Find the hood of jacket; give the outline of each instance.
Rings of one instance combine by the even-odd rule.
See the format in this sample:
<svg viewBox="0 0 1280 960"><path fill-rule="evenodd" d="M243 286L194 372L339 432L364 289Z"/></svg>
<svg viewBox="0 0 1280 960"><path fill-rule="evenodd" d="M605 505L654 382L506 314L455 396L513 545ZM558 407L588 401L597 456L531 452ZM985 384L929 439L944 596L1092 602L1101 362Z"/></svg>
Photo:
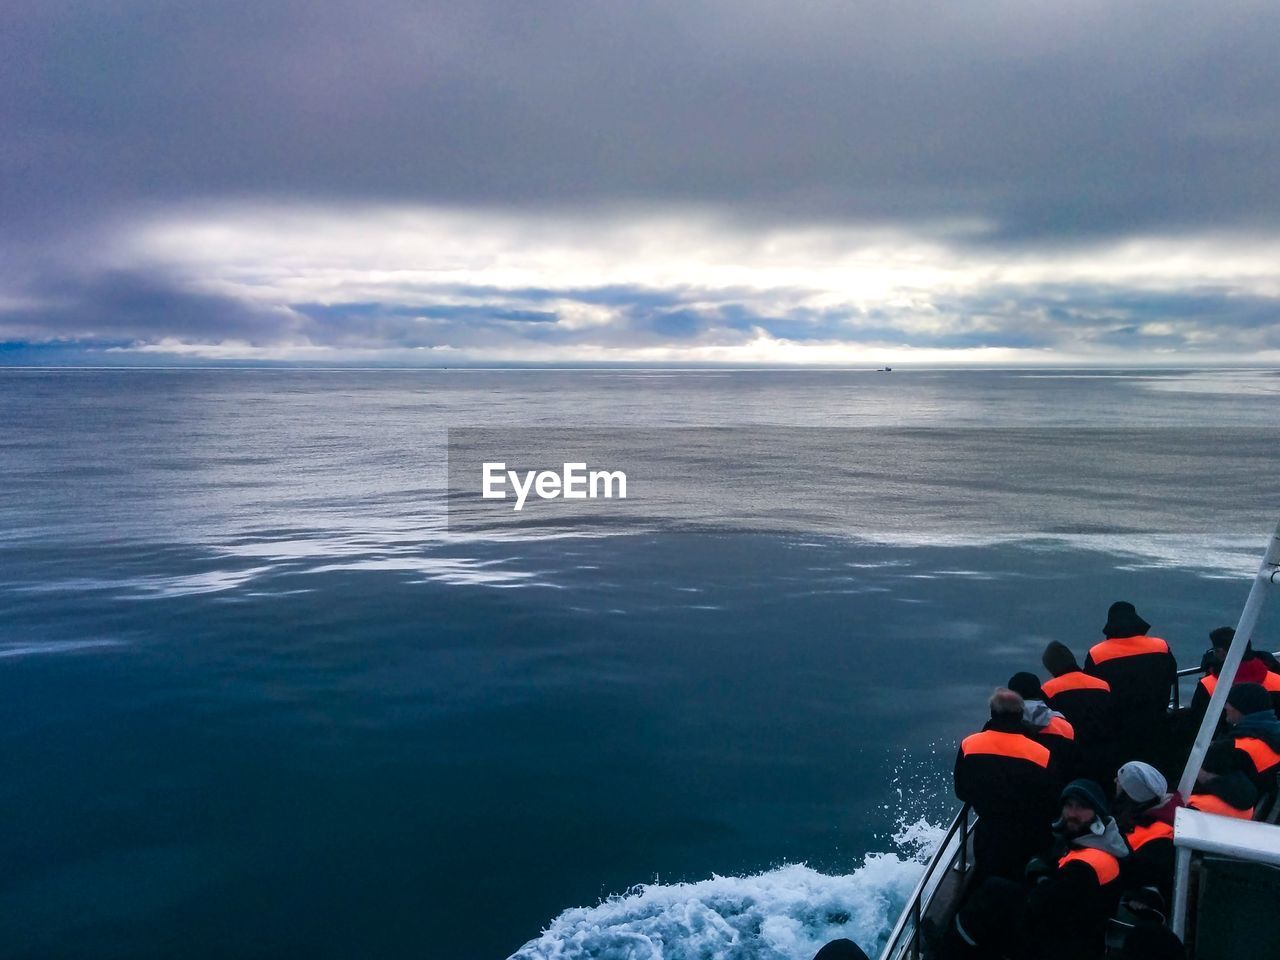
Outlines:
<svg viewBox="0 0 1280 960"><path fill-rule="evenodd" d="M1071 846L1095 848L1119 858L1127 857L1130 851L1114 818L1097 818L1090 824L1090 831L1080 836L1071 838Z"/></svg>
<svg viewBox="0 0 1280 960"><path fill-rule="evenodd" d="M1054 717L1063 718L1064 716L1061 712L1053 710L1043 701L1035 700L1026 700L1024 704L1023 721L1033 729L1038 730L1048 725Z"/></svg>
<svg viewBox="0 0 1280 960"><path fill-rule="evenodd" d="M1091 822L1089 830L1080 836L1065 837L1063 820L1059 819L1052 824L1051 828L1055 836L1055 859L1073 848L1086 847L1096 848L1119 858L1129 856L1129 848L1114 817L1097 817Z"/></svg>

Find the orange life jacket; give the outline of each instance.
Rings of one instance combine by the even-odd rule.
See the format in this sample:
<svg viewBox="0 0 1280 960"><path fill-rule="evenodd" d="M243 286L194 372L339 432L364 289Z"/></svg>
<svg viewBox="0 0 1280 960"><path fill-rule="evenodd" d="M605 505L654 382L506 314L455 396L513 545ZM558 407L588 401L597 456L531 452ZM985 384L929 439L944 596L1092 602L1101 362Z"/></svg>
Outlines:
<svg viewBox="0 0 1280 960"><path fill-rule="evenodd" d="M1221 798L1212 794L1199 794L1193 793L1187 803L1188 807L1204 812L1241 819L1252 819L1254 812L1254 807L1243 810L1232 806Z"/></svg>
<svg viewBox="0 0 1280 960"><path fill-rule="evenodd" d="M989 730L973 734L965 738L961 744L961 751L965 756L976 755L994 755L1027 760L1047 769L1050 761L1050 753L1048 749L1023 734Z"/></svg>
<svg viewBox="0 0 1280 960"><path fill-rule="evenodd" d="M1265 774L1280 766L1280 754L1275 751L1263 740L1248 736L1239 736L1234 741L1235 748L1249 755L1257 774Z"/></svg>
<svg viewBox="0 0 1280 960"><path fill-rule="evenodd" d="M1067 691L1082 689L1091 689L1110 692L1111 688L1107 681L1087 674L1082 671L1073 671L1049 680L1042 685L1042 689L1047 699Z"/></svg>
<svg viewBox="0 0 1280 960"><path fill-rule="evenodd" d="M1043 735L1047 735L1056 736L1074 742L1075 734L1073 726L1063 717L1055 716L1042 728L1038 732Z"/></svg>
<svg viewBox="0 0 1280 960"><path fill-rule="evenodd" d="M1169 654L1169 648L1164 639L1143 635L1124 638L1114 638L1103 641L1090 649L1089 654L1095 664L1099 664L1109 660L1125 657L1149 654Z"/></svg>
<svg viewBox="0 0 1280 960"><path fill-rule="evenodd" d="M1120 871L1119 861L1112 855L1096 848L1076 848L1069 852L1058 861L1059 870L1063 868L1069 863L1076 861L1082 862L1089 866L1096 875L1099 885L1103 886L1114 881L1119 877Z"/></svg>
<svg viewBox="0 0 1280 960"><path fill-rule="evenodd" d="M1132 851L1136 851L1150 841L1160 839L1173 839L1174 831L1172 826L1162 821L1156 821L1150 824L1135 826L1125 837Z"/></svg>
<svg viewBox="0 0 1280 960"><path fill-rule="evenodd" d="M1280 694L1280 675L1268 670L1260 684L1271 694ZM1208 675L1201 679L1200 684L1211 697L1214 692L1219 679L1216 675Z"/></svg>

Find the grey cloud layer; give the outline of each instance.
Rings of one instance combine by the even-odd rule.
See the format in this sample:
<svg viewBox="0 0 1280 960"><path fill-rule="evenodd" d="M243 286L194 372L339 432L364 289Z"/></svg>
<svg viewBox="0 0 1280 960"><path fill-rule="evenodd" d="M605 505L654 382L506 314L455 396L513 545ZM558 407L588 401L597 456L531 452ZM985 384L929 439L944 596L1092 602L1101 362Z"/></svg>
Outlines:
<svg viewBox="0 0 1280 960"><path fill-rule="evenodd" d="M1030 251L1103 250L1122 237L1280 237L1280 6L1269 2L1012 2L841 2L519 0L222 2L9 0L0 12L0 341L80 340L103 344L221 344L351 350L562 351L734 347L764 336L797 343L866 343L949 349L991 346L1121 356L1136 348L1219 356L1280 351L1280 293L1248 274L1248 282L1192 270L1185 283L1146 284L1104 277L922 289L881 302L820 304L816 289L735 290L696 276L656 283L545 279L545 290L480 279L412 287L372 279L380 263L327 298L260 293L225 264L193 268L132 252L123 241L147 217L230 206L356 208L450 209L474 216L615 221L629 211L712 212L724 237L792 226L814 227L812 259L839 258L842 227L878 225L993 263ZM275 251L272 269L314 279L334 264ZM520 227L529 245L552 242Z"/></svg>
<svg viewBox="0 0 1280 960"><path fill-rule="evenodd" d="M273 195L465 204L700 201L726 205L754 217L983 218L1002 236L1053 237L1240 224L1273 226L1280 211L1277 174L1280 7L1269 3L1204 3L818 2L797 6L744 0L699 3L499 2L152 2L78 3L14 0L0 14L5 149L0 157L0 214L17 223L195 195Z"/></svg>

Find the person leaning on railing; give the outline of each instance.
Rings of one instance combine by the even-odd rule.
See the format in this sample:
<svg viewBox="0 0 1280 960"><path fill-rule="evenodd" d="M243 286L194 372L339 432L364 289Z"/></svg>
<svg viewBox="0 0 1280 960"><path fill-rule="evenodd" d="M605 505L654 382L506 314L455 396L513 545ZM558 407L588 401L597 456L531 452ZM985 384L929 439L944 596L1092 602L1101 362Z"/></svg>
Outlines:
<svg viewBox="0 0 1280 960"><path fill-rule="evenodd" d="M985 876L998 876L1019 881L1027 860L1047 846L1057 793L1049 749L1028 735L1023 721L1024 699L1008 688L998 688L989 699L990 719L981 731L965 738L958 749L954 771L955 794L963 802L970 804L979 818L974 830L975 882Z"/></svg>

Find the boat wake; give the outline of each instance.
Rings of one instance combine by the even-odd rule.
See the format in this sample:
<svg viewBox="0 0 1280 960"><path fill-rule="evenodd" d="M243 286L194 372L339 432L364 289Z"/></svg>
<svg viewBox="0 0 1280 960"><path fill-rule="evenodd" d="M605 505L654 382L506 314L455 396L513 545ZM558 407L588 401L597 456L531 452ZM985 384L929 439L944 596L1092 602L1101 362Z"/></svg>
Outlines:
<svg viewBox="0 0 1280 960"><path fill-rule="evenodd" d="M571 908L554 919L541 936L524 945L509 960L810 960L824 943L843 937L851 938L872 956L876 956L946 829L921 820L901 827L893 838L894 851L868 854L862 864L846 875L825 875L802 864L791 864L748 877L719 877L692 883L640 885L595 906Z"/></svg>

